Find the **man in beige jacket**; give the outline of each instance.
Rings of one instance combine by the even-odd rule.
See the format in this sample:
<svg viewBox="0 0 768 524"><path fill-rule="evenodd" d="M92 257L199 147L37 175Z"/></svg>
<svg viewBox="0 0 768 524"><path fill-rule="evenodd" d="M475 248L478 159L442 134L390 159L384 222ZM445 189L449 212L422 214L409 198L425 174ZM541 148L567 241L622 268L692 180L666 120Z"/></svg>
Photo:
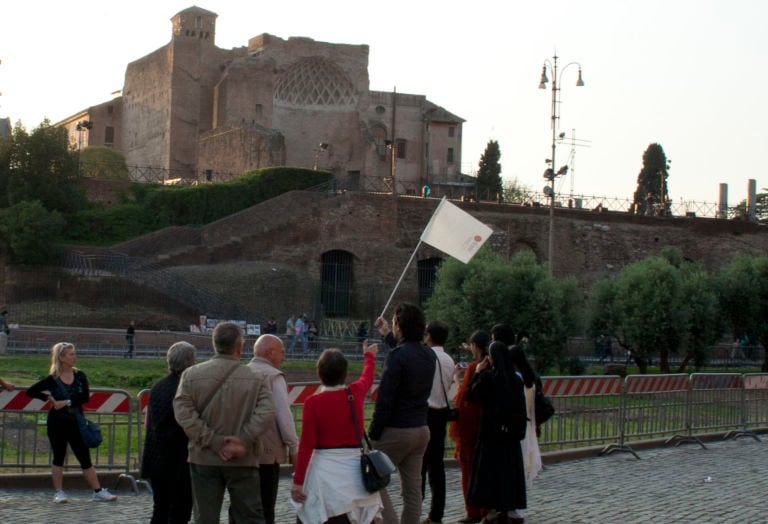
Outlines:
<svg viewBox="0 0 768 524"><path fill-rule="evenodd" d="M194 503L194 522L199 523L218 523L225 488L230 496L230 519L236 523L264 523L258 468L260 448L259 436L274 422L275 412L271 394L267 386L265 376L240 364L244 340L242 331L236 324L224 322L217 325L213 333L214 356L209 360L186 369L183 374L173 403L175 417L189 439L189 457Z"/></svg>
<svg viewBox="0 0 768 524"><path fill-rule="evenodd" d="M284 375L280 368L285 358L285 349L281 338L271 334L266 334L259 337L253 347L253 359L247 364L250 368L267 376L267 386L272 393L276 414L275 422L270 425L260 439L261 447L259 471L261 495L266 524L274 524L275 520L274 512L279 482L280 465L286 462L286 447L292 463L295 464L298 445L298 438L288 396L287 384Z"/></svg>

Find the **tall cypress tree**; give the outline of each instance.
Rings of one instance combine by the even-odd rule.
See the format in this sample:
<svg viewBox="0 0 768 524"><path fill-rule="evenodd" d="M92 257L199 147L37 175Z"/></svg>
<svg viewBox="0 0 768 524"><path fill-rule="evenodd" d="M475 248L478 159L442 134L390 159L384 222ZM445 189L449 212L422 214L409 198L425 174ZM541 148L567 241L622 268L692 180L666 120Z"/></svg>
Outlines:
<svg viewBox="0 0 768 524"><path fill-rule="evenodd" d="M661 145L657 143L651 143L643 154L643 166L637 178L637 188L634 195L635 208L642 214L653 214L646 207L646 199L649 195L655 204L666 204L669 200L667 179L668 179L669 162ZM665 211L667 207L662 207Z"/></svg>
<svg viewBox="0 0 768 524"><path fill-rule="evenodd" d="M495 199L502 194L501 164L499 163L500 155L500 150L498 142L491 139L488 143L485 151L481 157L477 177L477 194L479 199L484 200L488 200Z"/></svg>

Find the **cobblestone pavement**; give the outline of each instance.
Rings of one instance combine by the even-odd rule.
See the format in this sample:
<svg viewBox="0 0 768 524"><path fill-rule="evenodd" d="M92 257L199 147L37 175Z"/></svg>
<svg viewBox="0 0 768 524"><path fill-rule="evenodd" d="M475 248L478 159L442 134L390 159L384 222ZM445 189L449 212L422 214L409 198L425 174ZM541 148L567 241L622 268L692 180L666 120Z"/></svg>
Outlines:
<svg viewBox="0 0 768 524"><path fill-rule="evenodd" d="M627 452L574 460L547 465L528 493L529 506L525 520L527 524L555 523L768 523L768 442L758 442L750 438L706 443L707 450L693 444L639 451L640 461ZM116 503L92 502L87 490L69 490L70 504L53 504L51 489L24 490L0 489L0 523L148 523L151 513L151 497L143 488L138 496L132 493L126 482L117 493L120 497ZM463 516L463 499L461 493L459 471L448 467L448 492L445 523L455 522ZM283 524L296 522L287 498L289 479L281 479L276 521ZM398 484L393 480L392 493L397 493ZM428 494L423 506L425 515L429 502Z"/></svg>

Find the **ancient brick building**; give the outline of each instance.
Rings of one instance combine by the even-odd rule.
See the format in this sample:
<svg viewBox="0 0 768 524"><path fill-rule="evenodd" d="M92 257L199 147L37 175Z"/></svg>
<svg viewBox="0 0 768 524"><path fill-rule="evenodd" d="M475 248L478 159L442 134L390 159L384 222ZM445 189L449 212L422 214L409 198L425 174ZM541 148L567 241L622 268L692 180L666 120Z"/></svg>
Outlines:
<svg viewBox="0 0 768 524"><path fill-rule="evenodd" d="M398 194L417 194L425 183L435 188L453 188L454 194L469 182L460 173L463 120L419 95L369 90L368 46L327 43L299 37L284 39L264 33L249 40L247 46L226 50L215 46L216 13L192 6L173 16L171 42L127 66L122 96L76 114L58 124L68 127L74 145L107 145L124 152L128 165L163 168L164 178L213 179L219 174L238 174L250 169L279 165L310 167L332 171L341 187L389 190L395 178Z"/></svg>

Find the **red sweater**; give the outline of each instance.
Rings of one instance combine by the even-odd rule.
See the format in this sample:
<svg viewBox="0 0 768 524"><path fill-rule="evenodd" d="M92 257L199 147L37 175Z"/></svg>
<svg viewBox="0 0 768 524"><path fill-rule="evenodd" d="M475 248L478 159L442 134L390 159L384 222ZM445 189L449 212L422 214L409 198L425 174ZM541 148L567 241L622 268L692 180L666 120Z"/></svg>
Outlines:
<svg viewBox="0 0 768 524"><path fill-rule="evenodd" d="M359 447L362 434L357 435L345 388L316 394L304 402L301 434L293 482L298 485L303 485L308 464L314 450L320 448ZM359 379L348 386L353 395L360 431L364 430L363 406L364 400L373 383L375 367L375 356L371 353L365 353L364 369Z"/></svg>

